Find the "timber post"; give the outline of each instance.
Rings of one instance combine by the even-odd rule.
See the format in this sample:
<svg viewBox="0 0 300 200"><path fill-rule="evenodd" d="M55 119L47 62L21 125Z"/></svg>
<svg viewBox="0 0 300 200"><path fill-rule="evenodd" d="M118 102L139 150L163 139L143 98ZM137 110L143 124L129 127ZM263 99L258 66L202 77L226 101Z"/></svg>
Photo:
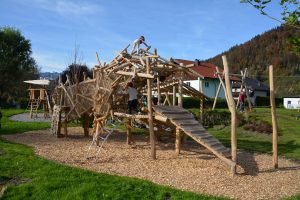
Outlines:
<svg viewBox="0 0 300 200"><path fill-rule="evenodd" d="M153 123L153 118L152 101L152 94L151 83L151 79L149 78L147 78L147 102L148 106L149 126L150 139L151 149L151 155L152 159L156 159L156 151L155 142L156 144L155 137ZM146 60L146 71L148 75L152 75L150 73L150 62L148 57Z"/></svg>
<svg viewBox="0 0 300 200"><path fill-rule="evenodd" d="M180 154L181 140L181 132L179 127L176 127L176 135L175 150L176 154L179 155Z"/></svg>
<svg viewBox="0 0 300 200"><path fill-rule="evenodd" d="M226 87L226 91L228 99L229 108L231 113L231 153L232 161L236 164L230 167L233 174L236 174L237 153L237 147L236 130L237 126L236 121L236 114L235 103L232 95L232 91L229 76L229 69L227 59L225 55L223 55L222 58L224 67L225 81Z"/></svg>
<svg viewBox="0 0 300 200"><path fill-rule="evenodd" d="M158 100L157 105L161 105L161 98L160 83L160 78L158 74L157 79L157 94ZM155 47L154 51L154 55L157 56L157 50ZM156 59L155 66L157 62L157 57Z"/></svg>
<svg viewBox="0 0 300 200"><path fill-rule="evenodd" d="M172 101L174 107L176 104L176 86L174 85L172 89L173 89L173 103Z"/></svg>
<svg viewBox="0 0 300 200"><path fill-rule="evenodd" d="M199 77L198 76L199 84L199 90L202 95L200 97L200 111L199 109L200 113L199 114L200 122L203 123L203 116L204 108L203 110L204 106L204 102L203 91L203 80Z"/></svg>
<svg viewBox="0 0 300 200"><path fill-rule="evenodd" d="M85 137L89 136L89 115L86 113L84 113L82 119L83 117L83 122L84 136L87 136Z"/></svg>
<svg viewBox="0 0 300 200"><path fill-rule="evenodd" d="M275 99L274 88L273 71L273 67L271 64L269 67L269 74L270 92L270 102L271 106L272 122L272 131L273 129L272 140L273 158L273 166L274 168L278 168L278 151L277 146L278 140L277 123L276 108Z"/></svg>
<svg viewBox="0 0 300 200"><path fill-rule="evenodd" d="M126 125L126 129L127 141L127 145L130 145L131 144L132 136L132 119L130 118L128 118L128 121Z"/></svg>

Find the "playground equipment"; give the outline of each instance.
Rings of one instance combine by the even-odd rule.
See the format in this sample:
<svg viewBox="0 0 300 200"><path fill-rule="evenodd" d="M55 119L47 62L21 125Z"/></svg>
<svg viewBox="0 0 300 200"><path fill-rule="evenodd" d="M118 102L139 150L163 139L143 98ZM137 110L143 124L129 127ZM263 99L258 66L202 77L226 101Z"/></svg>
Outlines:
<svg viewBox="0 0 300 200"><path fill-rule="evenodd" d="M45 87L47 86L45 85L49 85L50 81L48 80L28 80L23 82L30 84L29 87L28 92L29 90L29 100L27 108L28 109L30 110L30 118L37 117L37 112L40 107L43 109L44 114L44 118L50 117L49 116L49 110L51 110L50 105L50 101L49 96Z"/></svg>
<svg viewBox="0 0 300 200"><path fill-rule="evenodd" d="M245 70L240 72L242 74L229 74L229 76L234 77L239 77L241 80L241 85L239 91L239 95L237 99L236 108L238 108L240 99L241 91L245 91L248 102L249 110L252 111L252 107L253 107L251 100L250 101L249 89L245 81L247 74L248 72L246 67ZM221 88L222 87L225 93L225 98L227 101L228 103L228 94L226 91L226 87L224 81L224 71L222 72L221 73L218 67L216 67L216 75L219 79L219 83L220 82L216 92L213 105L212 110L214 110L216 106L217 100L219 96Z"/></svg>
<svg viewBox="0 0 300 200"><path fill-rule="evenodd" d="M98 64L93 69L93 76L90 80L85 74L85 80L81 82L73 82L68 75L67 80L64 84L61 77L53 95L54 106L52 118L52 133L58 136L62 135L60 131L63 123L64 127L64 135L67 135L67 125L69 121L76 119L83 118L84 134L88 136L88 120L90 115L94 115L93 128L92 132L93 136L92 145L100 146L100 137L105 138L110 133L105 127L108 118L116 116L127 119L127 143L131 144L131 125L132 121L137 119L148 123L150 136L151 152L151 157L156 160L156 151L154 127L161 124L172 127L176 129L176 153L180 154L180 147L181 137L184 133L189 136L197 142L206 148L230 166L233 173L235 174L236 162L235 111L235 104L229 89L227 90L229 103L232 114L232 141L231 156L229 149L206 131L190 112L182 108L182 96L185 95L197 97L201 99L202 104L201 108L203 109L203 100L207 98L201 93L187 85L183 83L185 76L191 73L201 78L201 75L194 71L188 66L178 63L172 59L168 60L158 55L155 48L153 53L148 50L144 50L139 54L128 54L127 50L128 46L120 52L116 52L117 56L109 63L101 63L97 54ZM126 113L126 97L120 94L128 82L132 82L139 93L145 97L147 106L138 113L130 114ZM153 105L153 99L154 95L158 97L157 105ZM225 79L229 78L225 69ZM226 85L230 84L228 79Z"/></svg>

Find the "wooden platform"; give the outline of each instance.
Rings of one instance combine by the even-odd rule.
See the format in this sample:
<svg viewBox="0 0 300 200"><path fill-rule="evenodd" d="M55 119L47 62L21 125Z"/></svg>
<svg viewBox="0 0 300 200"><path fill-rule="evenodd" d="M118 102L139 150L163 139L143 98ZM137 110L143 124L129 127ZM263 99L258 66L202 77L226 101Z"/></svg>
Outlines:
<svg viewBox="0 0 300 200"><path fill-rule="evenodd" d="M207 132L204 128L194 117L189 111L184 109L177 106L153 106L156 115L161 115L169 119L172 124L179 128L186 134L203 146L209 150L218 157L224 161L231 166L235 164L227 157L230 157L230 149L226 148L220 141Z"/></svg>

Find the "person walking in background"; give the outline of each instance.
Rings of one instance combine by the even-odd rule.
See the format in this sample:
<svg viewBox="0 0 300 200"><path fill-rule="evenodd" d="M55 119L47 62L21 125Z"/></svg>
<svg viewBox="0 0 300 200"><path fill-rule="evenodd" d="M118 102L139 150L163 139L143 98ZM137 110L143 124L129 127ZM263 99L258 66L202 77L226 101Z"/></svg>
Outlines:
<svg viewBox="0 0 300 200"><path fill-rule="evenodd" d="M143 44L148 48L146 49L150 49L152 47L148 45L145 43L145 38L144 36L140 36L138 39L134 40L133 45L132 52L131 50L131 55L135 53L139 54L140 52L140 45Z"/></svg>
<svg viewBox="0 0 300 200"><path fill-rule="evenodd" d="M243 91L241 91L239 97L240 111L240 112L244 112L244 104L245 96Z"/></svg>

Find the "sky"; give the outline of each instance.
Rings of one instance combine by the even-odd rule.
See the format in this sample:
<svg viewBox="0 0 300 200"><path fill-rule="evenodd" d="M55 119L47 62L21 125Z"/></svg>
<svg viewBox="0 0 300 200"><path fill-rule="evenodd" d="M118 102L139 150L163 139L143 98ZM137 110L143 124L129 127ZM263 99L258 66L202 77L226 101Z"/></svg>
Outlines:
<svg viewBox="0 0 300 200"><path fill-rule="evenodd" d="M32 55L35 59L42 72L60 72L73 62L74 53L76 48L79 55L80 62L85 64L90 68L97 64L96 53L97 51L102 62L108 62L116 56L116 52L123 49L141 35L145 35L146 43L157 49L159 55L165 58L177 58L191 60L198 59L202 60L210 58L227 50L234 45L241 44L260 34L280 25L281 24L261 14L249 4L242 3L238 0L110 0L0 0L0 27L13 27L21 31L25 38L30 40L32 47ZM272 16L280 19L280 7L275 3L268 6L267 12Z"/></svg>

